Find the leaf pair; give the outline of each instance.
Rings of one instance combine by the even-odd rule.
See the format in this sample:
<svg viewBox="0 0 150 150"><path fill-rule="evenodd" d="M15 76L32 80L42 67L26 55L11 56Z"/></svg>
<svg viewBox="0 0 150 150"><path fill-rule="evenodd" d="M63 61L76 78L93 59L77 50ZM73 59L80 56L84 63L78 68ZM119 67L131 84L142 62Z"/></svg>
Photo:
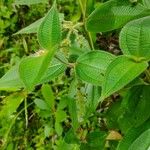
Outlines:
<svg viewBox="0 0 150 150"><path fill-rule="evenodd" d="M120 56L116 58L115 56L106 52L100 51L94 51L85 54L79 57L76 64L76 72L79 78L89 83L96 85L102 86L102 93L101 98L103 99L107 97L125 86L134 79L138 76L148 67L148 63L144 61L139 62L133 61L135 60L131 58L126 56Z"/></svg>

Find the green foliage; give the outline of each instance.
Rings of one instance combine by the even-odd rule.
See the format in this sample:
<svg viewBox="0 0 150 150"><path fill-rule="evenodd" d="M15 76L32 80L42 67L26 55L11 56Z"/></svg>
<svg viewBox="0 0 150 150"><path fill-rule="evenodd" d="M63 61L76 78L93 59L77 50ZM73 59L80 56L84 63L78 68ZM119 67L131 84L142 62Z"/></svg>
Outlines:
<svg viewBox="0 0 150 150"><path fill-rule="evenodd" d="M113 61L111 62L106 71L104 80L102 88L102 99L107 97L114 93L115 92L119 90L125 86L130 82L141 74L148 66L147 62L143 61L144 62L137 62L133 60L133 59L126 56L119 56Z"/></svg>
<svg viewBox="0 0 150 150"><path fill-rule="evenodd" d="M134 7L132 4L129 0L111 0L99 6L89 17L87 21L87 29L93 32L104 32L109 31L120 28L125 25L125 24L131 20L142 17L150 15L150 13L148 9L143 6L139 3L137 3Z"/></svg>
<svg viewBox="0 0 150 150"><path fill-rule="evenodd" d="M47 50L51 50L52 52L52 49L58 45L61 39L61 29L59 17L59 13L58 13L56 8L56 4L53 4L52 8L50 10L44 19L40 26L38 30L38 39L40 44L43 48Z"/></svg>
<svg viewBox="0 0 150 150"><path fill-rule="evenodd" d="M150 103L149 99L150 95L150 71L149 66L150 54L149 50L150 44L150 19L149 0L102 0L98 2L95 0L59 0L55 1L27 0L16 0L14 1L2 1L0 12L1 38L0 43L1 52L0 57L2 66L0 68L0 103L0 149L20 150L24 149L51 150L107 150L148 150L150 146Z"/></svg>
<svg viewBox="0 0 150 150"><path fill-rule="evenodd" d="M150 30L149 26L150 22L150 17L143 17L145 18L138 19L130 22L126 25L124 27L121 32L120 37L120 46L122 50L125 55L133 55L139 57L143 57L147 59L150 59L150 55L149 51L150 43L149 39L150 35Z"/></svg>
<svg viewBox="0 0 150 150"><path fill-rule="evenodd" d="M103 79L106 69L108 66L112 61L115 57L109 53L102 51L92 51L94 52L90 52L83 55L78 58L76 64L76 72L77 74L81 79L93 84L97 85L101 85L103 80Z"/></svg>

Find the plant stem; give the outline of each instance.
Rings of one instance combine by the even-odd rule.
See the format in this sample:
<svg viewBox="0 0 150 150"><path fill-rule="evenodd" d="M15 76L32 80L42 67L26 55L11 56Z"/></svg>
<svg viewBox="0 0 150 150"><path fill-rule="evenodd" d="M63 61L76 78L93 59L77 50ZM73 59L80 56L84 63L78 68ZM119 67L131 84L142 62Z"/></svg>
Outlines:
<svg viewBox="0 0 150 150"><path fill-rule="evenodd" d="M28 127L28 116L27 103L27 98L25 98L24 101L25 114L26 127L27 130Z"/></svg>
<svg viewBox="0 0 150 150"><path fill-rule="evenodd" d="M86 1L85 4L85 8L83 7L82 2L81 0L78 0L79 4L80 4L81 10L83 17L84 28L89 40L89 43L92 50L94 50L94 46L93 41L91 35L90 31L89 33L88 30L86 28Z"/></svg>
<svg viewBox="0 0 150 150"><path fill-rule="evenodd" d="M11 130L15 122L15 121L22 112L26 110L25 109L24 107L23 109L19 111L17 115L16 114L15 119L14 117L4 137L4 140L2 141L4 141L2 145L2 149L0 150L5 150L7 145L8 137ZM28 106L27 104L27 108L31 106L34 102L30 103Z"/></svg>

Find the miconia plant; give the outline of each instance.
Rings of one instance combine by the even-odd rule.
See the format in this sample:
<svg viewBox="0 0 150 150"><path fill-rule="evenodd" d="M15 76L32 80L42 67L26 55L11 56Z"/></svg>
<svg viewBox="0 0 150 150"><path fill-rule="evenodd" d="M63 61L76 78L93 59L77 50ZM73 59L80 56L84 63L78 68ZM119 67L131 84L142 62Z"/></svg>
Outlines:
<svg viewBox="0 0 150 150"><path fill-rule="evenodd" d="M31 94L35 93L35 88L41 88L41 94L35 96L34 101L36 107L42 112L38 113L44 118L43 121L47 119L44 131L46 137L54 140L52 144L52 149L79 149L84 150L89 149L102 150L106 149L115 150L150 150L150 70L149 66L150 54L150 4L149 0L139 0L134 1L128 0L109 0L97 4L94 0L79 0L74 3L78 6L79 13L74 16L71 21L65 21L66 13L62 14L61 1L54 2L46 16L38 20L27 27L17 32L14 36L18 36L24 34L36 33L41 50L40 50L29 56L23 58L4 75L0 80L0 90L5 91L14 91L15 93L9 96L4 99L5 103L1 108L0 113L0 119L4 120L4 116L11 118L12 114L19 109L24 99L25 121L28 128L28 100ZM119 38L119 43L120 51L119 56L112 53L108 50L99 49L95 40L98 35L110 35L110 33L116 34ZM23 2L16 0L15 5L29 5L32 0ZM5 137L2 145L3 149L7 147L8 143L8 133ZM59 88L55 83L56 79L60 83ZM74 11L70 8L67 8L67 11ZM42 3L48 4L46 0Z"/></svg>

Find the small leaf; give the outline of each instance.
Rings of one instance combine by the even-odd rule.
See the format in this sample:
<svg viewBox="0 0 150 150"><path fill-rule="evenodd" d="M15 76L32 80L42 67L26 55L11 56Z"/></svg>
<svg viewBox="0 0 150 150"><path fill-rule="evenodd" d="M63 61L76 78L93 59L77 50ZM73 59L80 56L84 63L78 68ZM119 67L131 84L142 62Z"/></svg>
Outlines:
<svg viewBox="0 0 150 150"><path fill-rule="evenodd" d="M34 102L37 106L39 108L42 110L50 110L46 102L40 99L35 99Z"/></svg>
<svg viewBox="0 0 150 150"><path fill-rule="evenodd" d="M12 67L0 80L0 90L14 91L18 90L23 87L24 87L24 86L21 80L20 79L18 72L18 69L19 65L16 65Z"/></svg>
<svg viewBox="0 0 150 150"><path fill-rule="evenodd" d="M125 24L131 20L142 17L150 15L150 13L148 9L144 7L139 3L137 3L134 7L132 4L129 0L111 0L109 1L104 3L97 8L96 9L89 17L86 24L88 30L94 32L103 32L110 31L115 29L120 28L125 25Z"/></svg>
<svg viewBox="0 0 150 150"><path fill-rule="evenodd" d="M125 25L120 34L120 46L122 50L125 55L133 55L139 57L144 57L148 59L150 59L150 26L150 17L145 17L140 19L134 20L130 22L126 25Z"/></svg>
<svg viewBox="0 0 150 150"><path fill-rule="evenodd" d="M80 56L77 60L75 70L76 68L76 72L79 78L82 79L82 80L95 85L101 85L104 77L103 77L107 67L112 61L115 57L115 56L109 53L102 51L93 51Z"/></svg>
<svg viewBox="0 0 150 150"><path fill-rule="evenodd" d="M54 47L60 43L61 37L61 27L59 17L59 13L58 13L56 8L56 4L54 3L52 7L45 18L44 19L39 28L38 33L38 39L40 44L44 49L49 50L53 49Z"/></svg>
<svg viewBox="0 0 150 150"><path fill-rule="evenodd" d="M24 93L20 92L22 93L15 93L7 97L3 100L5 103L1 108L0 112L0 116L1 120L2 118L7 119L10 117L11 117L11 116L16 110L22 102L23 101L25 97Z"/></svg>
<svg viewBox="0 0 150 150"><path fill-rule="evenodd" d="M148 67L148 63L143 61L144 62L136 62L130 58L126 56L119 56L109 65L106 71L106 72L102 88L102 99L103 99L109 96L115 92L119 90L125 86L130 82L137 77Z"/></svg>
<svg viewBox="0 0 150 150"><path fill-rule="evenodd" d="M42 87L41 92L42 90L42 94L44 98L46 103L48 104L49 108L53 110L54 108L54 102L55 98L52 90L50 85L46 84L45 83Z"/></svg>
<svg viewBox="0 0 150 150"><path fill-rule="evenodd" d="M76 131L77 127L78 129L79 124L77 110L77 105L75 99L71 98L68 97L67 99L68 103L69 111L72 123L71 121L71 123L74 130Z"/></svg>

